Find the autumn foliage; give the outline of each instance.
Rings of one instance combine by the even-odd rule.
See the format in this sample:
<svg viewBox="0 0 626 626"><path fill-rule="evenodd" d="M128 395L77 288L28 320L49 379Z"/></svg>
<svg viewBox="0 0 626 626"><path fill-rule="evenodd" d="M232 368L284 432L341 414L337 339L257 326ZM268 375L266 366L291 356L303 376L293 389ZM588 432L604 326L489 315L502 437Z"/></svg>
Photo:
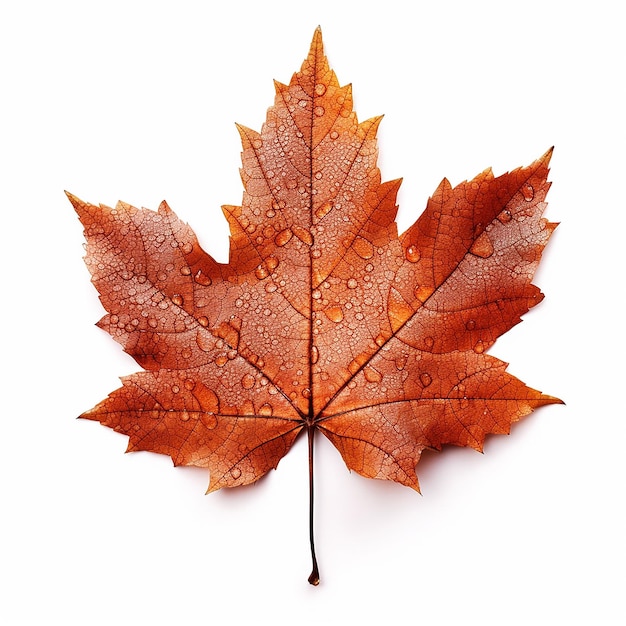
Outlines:
<svg viewBox="0 0 626 626"><path fill-rule="evenodd" d="M128 450L147 450L170 455L176 465L206 466L210 473L209 491L253 483L279 463L302 431L309 432L311 454L314 431L320 431L336 446L348 467L366 477L393 480L418 490L416 467L423 450L450 444L481 449L488 433L508 433L513 423L540 406L560 401L530 388L507 372L505 363L487 353L493 342L544 297L531 280L555 225L543 219L550 151L530 165L495 178L489 169L454 188L444 179L415 223L399 237L396 226L396 195L401 181L382 182L377 165L376 134L380 117L359 123L352 109L351 86L340 86L324 55L319 29L306 60L288 85L276 84L277 95L260 133L241 126L243 205L222 207L231 231L229 263L219 263L201 249L193 231L163 202L157 212L120 203L114 208L93 205L69 196L85 227L87 264L107 314L99 322L145 370L123 378L123 386L84 415L129 436Z"/></svg>

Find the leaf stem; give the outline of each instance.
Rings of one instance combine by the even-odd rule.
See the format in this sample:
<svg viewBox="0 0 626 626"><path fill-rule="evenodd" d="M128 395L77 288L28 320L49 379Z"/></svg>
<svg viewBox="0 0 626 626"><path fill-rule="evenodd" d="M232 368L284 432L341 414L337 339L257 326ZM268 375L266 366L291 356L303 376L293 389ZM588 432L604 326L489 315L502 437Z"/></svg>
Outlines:
<svg viewBox="0 0 626 626"><path fill-rule="evenodd" d="M309 531L312 561L312 571L308 579L309 583L315 586L319 585L319 571L315 552L314 537L314 487L313 464L314 442L315 426L309 423L307 432L308 436L309 472Z"/></svg>

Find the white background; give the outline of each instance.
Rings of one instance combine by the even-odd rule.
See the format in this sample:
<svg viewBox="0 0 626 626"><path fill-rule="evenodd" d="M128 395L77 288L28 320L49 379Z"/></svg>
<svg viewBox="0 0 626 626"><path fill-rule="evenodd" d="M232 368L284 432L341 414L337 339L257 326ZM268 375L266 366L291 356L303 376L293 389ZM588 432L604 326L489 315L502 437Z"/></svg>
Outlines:
<svg viewBox="0 0 626 626"><path fill-rule="evenodd" d="M625 44L621 2L440 2L358 1L108 2L1 2L0 7L0 175L3 363L1 413L0 620L5 624L130 624L391 623L448 624L624 623L624 366L624 244ZM536 278L547 299L490 350L527 383L566 400L567 405L543 408L515 427L510 437L491 437L483 455L461 448L427 456L418 469L423 493L349 474L333 447L320 439L316 458L316 530L322 585L309 587L306 442L301 440L270 476L251 487L204 496L208 478L202 470L172 468L170 459L149 453L123 454L127 439L97 424L73 419L119 385L118 376L139 369L114 341L93 325L103 313L82 260L82 229L63 193L64 188L91 202L115 203L118 199L155 209L163 198L195 229L206 249L226 261L227 231L219 206L240 203L239 142L234 121L259 129L273 97L272 78L286 82L304 60L315 26L322 25L327 54L342 83L352 82L359 120L385 112L379 136L383 180L402 176L400 230L413 222L444 175L455 184L493 165L496 175L533 161L554 143L548 218L560 222Z"/></svg>

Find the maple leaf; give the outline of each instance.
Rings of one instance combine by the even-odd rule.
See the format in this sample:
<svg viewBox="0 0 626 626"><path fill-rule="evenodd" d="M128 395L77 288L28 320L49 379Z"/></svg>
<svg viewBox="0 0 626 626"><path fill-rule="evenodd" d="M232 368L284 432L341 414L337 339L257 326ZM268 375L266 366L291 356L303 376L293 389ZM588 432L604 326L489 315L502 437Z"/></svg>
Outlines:
<svg viewBox="0 0 626 626"><path fill-rule="evenodd" d="M260 133L238 125L243 145L241 173L245 189L242 206L223 206L231 231L229 263L219 263L202 250L192 230L163 202L157 212L120 203L115 208L91 205L68 194L86 230L86 262L107 313L99 322L145 370L122 379L123 386L84 415L129 436L128 451L147 450L170 455L175 464L209 468L209 491L252 483L276 466L302 432L308 433L312 573L309 581L316 585L319 578L313 540L313 441L318 429L336 446L348 467L366 477L392 480L419 490L415 468L423 450L450 444L481 449L487 433L509 433L511 424L540 406L561 401L532 389L505 371L508 366L485 351L544 296L531 281L554 225L543 219L550 151L527 167L496 177L488 170L454 188L444 179L428 202L425 213L400 237L395 224L398 180L382 183L377 165L376 133L380 117L359 123L352 109L351 86L340 86L323 53L321 31L316 30L307 59L288 85L276 83L276 98Z"/></svg>

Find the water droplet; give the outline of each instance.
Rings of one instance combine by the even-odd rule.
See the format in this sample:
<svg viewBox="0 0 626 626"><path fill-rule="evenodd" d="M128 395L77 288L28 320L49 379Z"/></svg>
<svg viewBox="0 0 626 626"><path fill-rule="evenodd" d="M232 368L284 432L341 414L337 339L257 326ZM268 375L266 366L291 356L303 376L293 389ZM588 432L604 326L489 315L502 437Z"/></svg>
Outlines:
<svg viewBox="0 0 626 626"><path fill-rule="evenodd" d="M186 254L190 254L193 250L193 246L189 241L182 246L182 251Z"/></svg>
<svg viewBox="0 0 626 626"><path fill-rule="evenodd" d="M265 266L264 264L260 264L256 269L254 273L256 277L260 280L262 280L268 277L269 276L269 272Z"/></svg>
<svg viewBox="0 0 626 626"><path fill-rule="evenodd" d="M266 403L259 408L259 415L267 417L269 417L273 415L273 408L270 404Z"/></svg>
<svg viewBox="0 0 626 626"><path fill-rule="evenodd" d="M263 145L263 143L261 139L256 139L252 142L254 147L254 148L258 149L262 147Z"/></svg>
<svg viewBox="0 0 626 626"><path fill-rule="evenodd" d="M292 237L294 233L288 228L281 231L275 236L274 241L277 246L281 247L287 244Z"/></svg>
<svg viewBox="0 0 626 626"><path fill-rule="evenodd" d="M493 245L489 237L486 232L483 232L474 242L470 249L470 253L478 257L483 258L489 258L493 254L494 250Z"/></svg>
<svg viewBox="0 0 626 626"><path fill-rule="evenodd" d="M312 233L307 229L295 225L292 229L293 234L301 241L307 245L312 246L314 241Z"/></svg>
<svg viewBox="0 0 626 626"><path fill-rule="evenodd" d="M405 255L408 261L412 263L419 261L421 255L419 250L416 245L412 244L407 247L405 251Z"/></svg>
<svg viewBox="0 0 626 626"><path fill-rule="evenodd" d="M372 383L379 383L382 379L382 374L377 370L372 367L368 367L364 369L364 374L366 381Z"/></svg>
<svg viewBox="0 0 626 626"><path fill-rule="evenodd" d="M232 478L236 480L240 478L242 474L242 472L240 468L239 467L235 467L231 469L230 473Z"/></svg>
<svg viewBox="0 0 626 626"><path fill-rule="evenodd" d="M213 336L204 331L202 332L198 332L196 336L196 343L200 349L204 352L210 352L213 348L215 344Z"/></svg>
<svg viewBox="0 0 626 626"><path fill-rule="evenodd" d="M354 278L350 278L347 282L347 286L349 289L353 289L357 288L358 284L357 280Z"/></svg>
<svg viewBox="0 0 626 626"><path fill-rule="evenodd" d="M223 367L228 361L228 357L224 354L222 354L215 359L215 364L219 367Z"/></svg>
<svg viewBox="0 0 626 626"><path fill-rule="evenodd" d="M190 379L186 379L184 385L187 390L191 391L193 390L195 386L195 382L193 379L189 378Z"/></svg>
<svg viewBox="0 0 626 626"><path fill-rule="evenodd" d="M322 84L323 83L319 83L315 85L315 91L316 95L321 96L326 92L326 85Z"/></svg>
<svg viewBox="0 0 626 626"><path fill-rule="evenodd" d="M306 108L307 104L307 101L303 99L298 102L298 103L301 108Z"/></svg>
<svg viewBox="0 0 626 626"><path fill-rule="evenodd" d="M324 312L328 319L336 323L338 323L342 321L344 317L343 311L340 306L334 306L327 308Z"/></svg>
<svg viewBox="0 0 626 626"><path fill-rule="evenodd" d="M424 372L425 373L420 374L420 381L423 386L423 387L427 387L432 383L432 379L430 375L429 374Z"/></svg>
<svg viewBox="0 0 626 626"><path fill-rule="evenodd" d="M200 419L204 426L209 430L213 430L218 424L218 420L216 416L212 413L202 413Z"/></svg>
<svg viewBox="0 0 626 626"><path fill-rule="evenodd" d="M473 349L475 353L480 354L484 352L486 347L483 341L482 340L478 340L476 344L474 345Z"/></svg>
<svg viewBox="0 0 626 626"><path fill-rule="evenodd" d="M264 262L264 264L270 272L272 272L277 268L279 264L279 260L275 257L273 256L269 256Z"/></svg>
<svg viewBox="0 0 626 626"><path fill-rule="evenodd" d="M421 286L417 285L414 289L414 295L416 299L423 303L430 297L434 290L432 287L426 286Z"/></svg>
<svg viewBox="0 0 626 626"><path fill-rule="evenodd" d="M407 357L403 356L396 359L395 358L395 362L396 368L400 371L401 371L405 368L407 361Z"/></svg>
<svg viewBox="0 0 626 626"><path fill-rule="evenodd" d="M177 385L172 385L171 389L174 394L178 394L180 391L180 387Z"/></svg>
<svg viewBox="0 0 626 626"><path fill-rule="evenodd" d="M307 399L311 397L311 392L310 388L305 388L301 391L301 395L305 398L307 398Z"/></svg>
<svg viewBox="0 0 626 626"><path fill-rule="evenodd" d="M174 304L178 306L182 306L184 301L183 297L179 294L174 294L171 299L173 303Z"/></svg>
<svg viewBox="0 0 626 626"><path fill-rule="evenodd" d="M192 350L188 347L184 347L181 352L182 357L186 359L189 359L192 355Z"/></svg>
<svg viewBox="0 0 626 626"><path fill-rule="evenodd" d="M373 255L373 247L371 243L367 240L361 237L356 237L352 245L357 255L364 259L370 259Z"/></svg>
<svg viewBox="0 0 626 626"><path fill-rule="evenodd" d="M325 112L325 111L324 107L320 106L316 106L314 110L314 114L319 117L323 116Z"/></svg>
<svg viewBox="0 0 626 626"><path fill-rule="evenodd" d="M183 275L187 276L191 274L191 268L188 266L182 266L180 269L180 273Z"/></svg>
<svg viewBox="0 0 626 626"><path fill-rule="evenodd" d="M382 347L384 345L386 341L386 337L382 334L378 334L376 338L375 339L375 343L380 347Z"/></svg>
<svg viewBox="0 0 626 626"><path fill-rule="evenodd" d="M424 345L426 349L430 351L434 346L434 339L432 336L428 336L424 338Z"/></svg>
<svg viewBox="0 0 626 626"><path fill-rule="evenodd" d="M332 131L330 134L330 138L334 140L338 138L339 134L337 131Z"/></svg>
<svg viewBox="0 0 626 626"><path fill-rule="evenodd" d="M255 384L255 378L251 374L247 373L241 378L241 383L244 388L248 390L253 388Z"/></svg>
<svg viewBox="0 0 626 626"><path fill-rule="evenodd" d="M497 219L503 224L505 224L511 221L512 217L512 216L511 212L505 209L497 216Z"/></svg>
<svg viewBox="0 0 626 626"><path fill-rule="evenodd" d="M331 211L333 207L333 203L331 202L325 202L325 203L318 207L315 211L315 216L319 219L321 219Z"/></svg>
<svg viewBox="0 0 626 626"><path fill-rule="evenodd" d="M319 351L317 347L312 345L310 353L310 360L311 364L315 364L318 362L319 358Z"/></svg>
<svg viewBox="0 0 626 626"><path fill-rule="evenodd" d="M211 285L212 281L210 277L206 274L201 271L203 270L198 270L194 277L195 282L203 286L207 286Z"/></svg>
<svg viewBox="0 0 626 626"><path fill-rule="evenodd" d="M398 291L392 288L390 292L387 311L389 320L394 333L400 329L414 313L414 308L406 302Z"/></svg>
<svg viewBox="0 0 626 626"><path fill-rule="evenodd" d="M200 316L197 321L201 326L206 327L209 325L209 319L205 316Z"/></svg>
<svg viewBox="0 0 626 626"><path fill-rule="evenodd" d="M368 360L369 356L365 352L358 355L349 363L348 368L351 374L356 374L361 368Z"/></svg>
<svg viewBox="0 0 626 626"><path fill-rule="evenodd" d="M528 183L525 183L522 187L522 194L524 198L525 201L529 202L533 200L534 196L534 190L533 186Z"/></svg>
<svg viewBox="0 0 626 626"><path fill-rule="evenodd" d="M179 413L179 419L181 419L181 421L187 421L190 419L190 415L188 411L184 410Z"/></svg>

